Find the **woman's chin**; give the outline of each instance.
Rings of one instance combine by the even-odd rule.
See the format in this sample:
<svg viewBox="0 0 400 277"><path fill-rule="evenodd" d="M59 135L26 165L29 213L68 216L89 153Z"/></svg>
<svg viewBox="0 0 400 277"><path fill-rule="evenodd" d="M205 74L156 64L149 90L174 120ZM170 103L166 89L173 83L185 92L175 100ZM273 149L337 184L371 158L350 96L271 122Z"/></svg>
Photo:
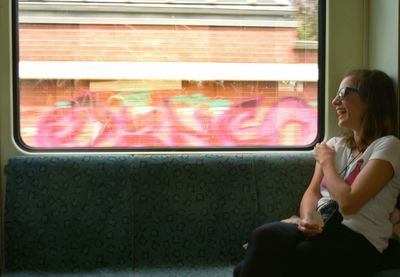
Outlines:
<svg viewBox="0 0 400 277"><path fill-rule="evenodd" d="M339 120L338 122L338 126L341 128L347 128L347 125L345 121Z"/></svg>

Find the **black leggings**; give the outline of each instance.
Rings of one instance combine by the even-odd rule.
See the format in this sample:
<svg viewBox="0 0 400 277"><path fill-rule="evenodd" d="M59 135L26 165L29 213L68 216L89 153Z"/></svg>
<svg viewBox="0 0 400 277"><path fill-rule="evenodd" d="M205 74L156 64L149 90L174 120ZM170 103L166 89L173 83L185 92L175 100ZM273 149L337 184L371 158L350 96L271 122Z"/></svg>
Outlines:
<svg viewBox="0 0 400 277"><path fill-rule="evenodd" d="M234 277L265 277L298 276L368 276L375 272L379 269L382 262L382 254L363 236L353 231L342 224L330 230L325 230L322 234L312 237L306 237L297 229L297 225L280 222L273 222L259 227L254 231L249 243L245 259L237 265L234 271Z"/></svg>

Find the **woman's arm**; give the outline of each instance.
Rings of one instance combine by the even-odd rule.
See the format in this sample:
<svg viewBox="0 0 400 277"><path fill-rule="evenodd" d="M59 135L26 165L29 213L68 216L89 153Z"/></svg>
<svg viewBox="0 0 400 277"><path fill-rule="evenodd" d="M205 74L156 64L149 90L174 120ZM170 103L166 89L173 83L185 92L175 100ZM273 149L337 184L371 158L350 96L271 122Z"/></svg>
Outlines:
<svg viewBox="0 0 400 277"><path fill-rule="evenodd" d="M388 161L382 160L369 160L363 169L357 176L351 186L346 183L337 173L331 165L322 166L327 182L327 189L333 197L338 203L342 214L353 214L358 212L364 205L368 201L373 197L378 194L381 189L385 186L394 175L394 171L392 166Z"/></svg>
<svg viewBox="0 0 400 277"><path fill-rule="evenodd" d="M321 226L320 226L314 222L309 222L307 216L311 212L316 212L317 205L318 201L321 197L320 188L320 184L323 177L323 173L320 164L316 163L313 176L311 181L308 187L303 195L300 205L300 217L301 219L299 223L298 228L304 235L309 236L313 236L318 234L322 232Z"/></svg>
<svg viewBox="0 0 400 277"><path fill-rule="evenodd" d="M313 176L310 183L308 187L303 195L300 205L300 217L302 218L306 218L308 212L312 212L316 211L317 205L318 200L321 198L320 187L321 182L323 177L323 173L321 168L319 164L317 163L316 163Z"/></svg>
<svg viewBox="0 0 400 277"><path fill-rule="evenodd" d="M358 212L364 204L378 193L394 175L394 171L392 165L388 161L377 159L369 160L365 166L360 172L354 181L351 186L346 183L338 173L334 162L335 152L330 147L323 143L322 143L315 149L315 156L317 161L320 165L323 173L326 179L327 188L331 195L338 203L342 214L353 214Z"/></svg>

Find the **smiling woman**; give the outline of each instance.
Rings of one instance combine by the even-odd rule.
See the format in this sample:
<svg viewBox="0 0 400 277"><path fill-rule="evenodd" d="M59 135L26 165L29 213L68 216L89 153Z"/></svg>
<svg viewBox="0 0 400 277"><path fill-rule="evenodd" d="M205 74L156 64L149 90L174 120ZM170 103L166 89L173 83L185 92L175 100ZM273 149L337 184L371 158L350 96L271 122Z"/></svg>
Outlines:
<svg viewBox="0 0 400 277"><path fill-rule="evenodd" d="M250 2L242 0L228 1L144 1L36 1L19 0L18 4L18 68L19 88L16 115L18 129L17 142L27 151L42 151L87 149L124 151L131 149L142 151L179 150L215 150L307 148L319 137L318 117L322 116L318 96L323 85L320 72L324 57L319 55L321 40L317 26L323 30L323 16L318 23L318 11L322 14L323 8L317 1L260 0Z"/></svg>
<svg viewBox="0 0 400 277"><path fill-rule="evenodd" d="M336 96L332 102L338 114L339 126L345 129L345 136L335 137L316 145L314 150L315 164L314 174L302 198L300 205L300 217L295 221L277 221L264 224L253 231L245 257L234 270L234 277L293 276L320 276L321 272L330 266L330 271L323 274L327 276L341 276L344 267L347 273L343 276L369 276L383 268L384 252L392 235L392 224L389 217L394 210L400 189L400 141L395 135L395 128L397 120L395 93L393 82L387 74L378 70L354 70L347 74L340 84L341 92L348 88L355 88L347 91L364 91L364 94L350 93L345 97ZM332 260L340 256L340 266L332 267ZM316 220L319 212L325 220L323 224ZM375 113L384 110L383 115ZM379 101L370 101L379 97Z"/></svg>

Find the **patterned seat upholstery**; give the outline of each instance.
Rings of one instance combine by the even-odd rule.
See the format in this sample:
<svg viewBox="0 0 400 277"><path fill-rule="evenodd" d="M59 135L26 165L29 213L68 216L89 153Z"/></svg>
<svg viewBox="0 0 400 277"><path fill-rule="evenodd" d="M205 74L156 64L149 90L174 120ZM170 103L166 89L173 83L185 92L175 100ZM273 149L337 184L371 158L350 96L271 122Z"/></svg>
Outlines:
<svg viewBox="0 0 400 277"><path fill-rule="evenodd" d="M314 162L311 153L281 153L263 154L258 154L124 155L71 155L49 156L23 156L10 158L6 167L5 241L5 276L114 276L162 277L170 276L223 277L232 275L233 266L243 257L244 251L242 247L255 227L265 222L281 219L297 213L300 198L311 177Z"/></svg>

